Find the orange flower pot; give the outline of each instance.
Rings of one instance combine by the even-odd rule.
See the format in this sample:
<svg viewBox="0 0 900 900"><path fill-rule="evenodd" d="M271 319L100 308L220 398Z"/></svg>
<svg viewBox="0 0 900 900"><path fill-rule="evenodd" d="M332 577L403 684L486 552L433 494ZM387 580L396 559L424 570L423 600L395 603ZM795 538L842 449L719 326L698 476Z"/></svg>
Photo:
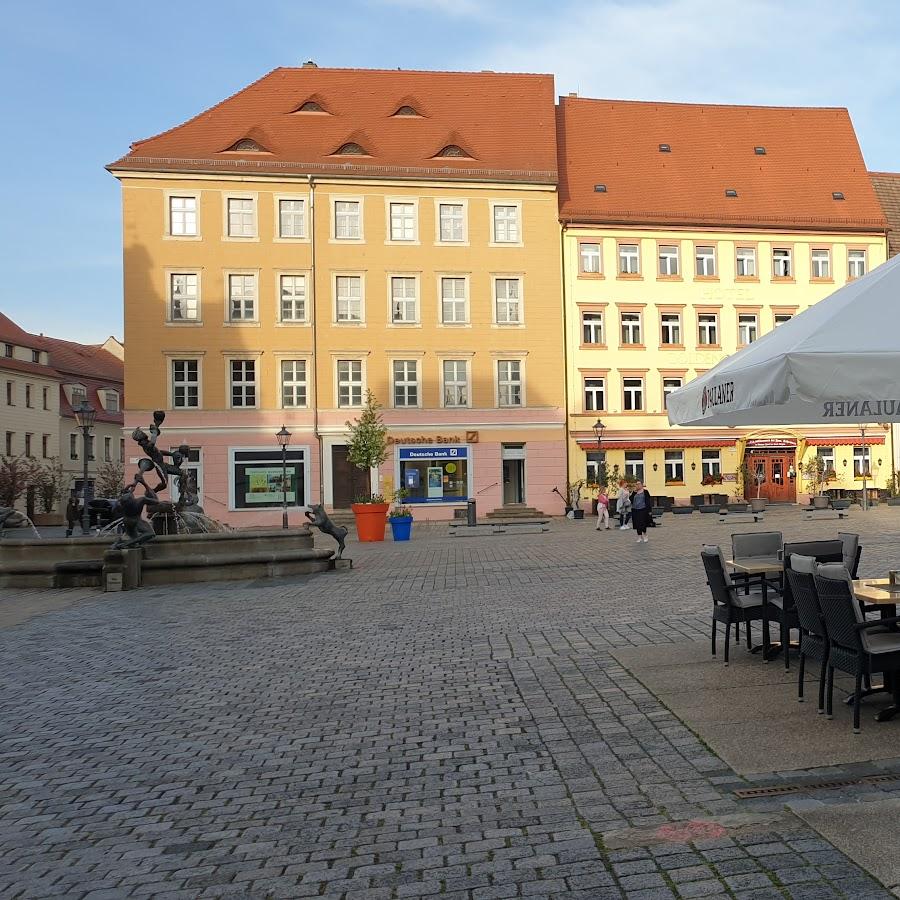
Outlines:
<svg viewBox="0 0 900 900"><path fill-rule="evenodd" d="M384 541L387 518L389 507L388 502L378 504L352 504L351 508L354 514L356 523L358 540L362 542L373 542Z"/></svg>

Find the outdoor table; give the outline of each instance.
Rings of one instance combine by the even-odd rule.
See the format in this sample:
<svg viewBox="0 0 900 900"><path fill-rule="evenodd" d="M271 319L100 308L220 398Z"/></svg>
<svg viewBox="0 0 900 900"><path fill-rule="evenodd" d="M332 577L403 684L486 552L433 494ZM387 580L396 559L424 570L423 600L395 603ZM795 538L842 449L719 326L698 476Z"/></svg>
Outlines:
<svg viewBox="0 0 900 900"><path fill-rule="evenodd" d="M726 564L732 567L735 571L751 575L762 575L761 585L762 589L762 602L764 614L762 623L763 629L763 644L752 647L751 653L763 652L764 659L768 661L779 653L782 648L780 642L772 643L769 637L769 622L765 612L768 601L768 578L775 575L782 576L784 569L783 561L774 556L762 556L758 557L745 557L726 560Z"/></svg>
<svg viewBox="0 0 900 900"><path fill-rule="evenodd" d="M861 579L853 581L853 589L855 597L861 601L878 606L881 618L889 618L895 616L897 604L900 603L900 584L892 585L889 578L879 579ZM879 712L876 716L876 721L883 722L891 719L900 712L900 678L896 677L890 678L885 674L885 685L881 690L891 691L895 704ZM865 695L880 692L879 689L871 689Z"/></svg>

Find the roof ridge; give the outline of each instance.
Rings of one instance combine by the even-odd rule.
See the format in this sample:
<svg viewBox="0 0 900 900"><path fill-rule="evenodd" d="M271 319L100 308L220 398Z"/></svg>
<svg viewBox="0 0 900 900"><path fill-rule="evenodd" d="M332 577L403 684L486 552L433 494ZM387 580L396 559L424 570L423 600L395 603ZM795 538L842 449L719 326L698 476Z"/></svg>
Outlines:
<svg viewBox="0 0 900 900"><path fill-rule="evenodd" d="M397 68L393 69L379 68L307 66L281 66L271 71L306 71L337 72L354 72L388 74L403 74L468 75L489 75L518 76L542 78L555 78L555 73L499 71L486 69L480 70L439 70Z"/></svg>
<svg viewBox="0 0 900 900"><path fill-rule="evenodd" d="M868 174L871 176L880 176L887 177L896 178L900 179L900 172L878 171L869 170Z"/></svg>
<svg viewBox="0 0 900 900"><path fill-rule="evenodd" d="M707 102L668 101L660 100L643 100L615 98L599 98L564 95L560 95L558 100L567 102L576 101L581 101L593 103L605 103L649 106L663 106L697 108L708 107L731 109L791 110L798 110L841 111L849 113L848 107L842 106L810 106L790 105L786 106L767 104L738 104Z"/></svg>

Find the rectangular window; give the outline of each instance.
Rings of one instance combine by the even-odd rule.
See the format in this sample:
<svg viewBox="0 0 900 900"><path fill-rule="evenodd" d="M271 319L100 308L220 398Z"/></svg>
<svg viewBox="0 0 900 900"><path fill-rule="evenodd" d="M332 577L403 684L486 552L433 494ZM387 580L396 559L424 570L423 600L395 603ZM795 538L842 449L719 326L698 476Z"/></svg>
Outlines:
<svg viewBox="0 0 900 900"><path fill-rule="evenodd" d="M391 277L391 314L393 323L416 323L418 319L418 308L417 285L415 277Z"/></svg>
<svg viewBox="0 0 900 900"><path fill-rule="evenodd" d="M78 384L72 386L71 391L71 406L74 408L86 401L87 398L85 386Z"/></svg>
<svg viewBox="0 0 900 900"><path fill-rule="evenodd" d="M279 238L301 238L305 236L305 201L301 199L279 199L278 203L279 225Z"/></svg>
<svg viewBox="0 0 900 900"><path fill-rule="evenodd" d="M358 360L338 360L337 364L338 382L338 407L358 407L362 405L362 362Z"/></svg>
<svg viewBox="0 0 900 900"><path fill-rule="evenodd" d="M230 360L230 367L231 407L236 408L252 408L256 406L256 360Z"/></svg>
<svg viewBox="0 0 900 900"><path fill-rule="evenodd" d="M170 277L170 317L172 321L197 321L199 312L198 299L198 275L194 273L172 273Z"/></svg>
<svg viewBox="0 0 900 900"><path fill-rule="evenodd" d="M697 277L716 277L716 264L715 247L711 246L697 246L695 249L696 273Z"/></svg>
<svg viewBox="0 0 900 900"><path fill-rule="evenodd" d="M621 315L621 324L622 344L631 345L637 345L641 344L641 317L640 313L634 312L623 312Z"/></svg>
<svg viewBox="0 0 900 900"><path fill-rule="evenodd" d="M637 244L618 244L619 270L620 274L639 274L640 270L639 249Z"/></svg>
<svg viewBox="0 0 900 900"><path fill-rule="evenodd" d="M586 480L588 484L601 484L601 479L606 459L606 455L604 451L591 451L586 453Z"/></svg>
<svg viewBox="0 0 900 900"><path fill-rule="evenodd" d="M870 463L871 465L870 452L870 447L856 446L853 449L853 462L854 478L861 478L864 476L870 479L871 475Z"/></svg>
<svg viewBox="0 0 900 900"><path fill-rule="evenodd" d="M679 273L679 266L678 249L677 245L660 245L658 249L659 261L659 275L664 277L669 276L677 276Z"/></svg>
<svg viewBox="0 0 900 900"><path fill-rule="evenodd" d="M811 277L814 279L831 279L831 268L830 251L827 249L815 249L811 251Z"/></svg>
<svg viewBox="0 0 900 900"><path fill-rule="evenodd" d="M644 481L644 457L642 451L625 451L625 475L637 480Z"/></svg>
<svg viewBox="0 0 900 900"><path fill-rule="evenodd" d="M469 495L468 468L468 448L464 446L458 447L401 447L396 451L399 458L399 482L408 492L404 503L458 503L467 499Z"/></svg>
<svg viewBox="0 0 900 900"><path fill-rule="evenodd" d="M416 360L394 360L392 366L394 407L418 407L418 364Z"/></svg>
<svg viewBox="0 0 900 900"><path fill-rule="evenodd" d="M603 320L603 314L598 312L584 312L582 315L582 336L584 344L594 344L601 345L604 343Z"/></svg>
<svg viewBox="0 0 900 900"><path fill-rule="evenodd" d="M677 313L663 313L661 316L661 343L664 345L679 345L682 343L681 336L681 316Z"/></svg>
<svg viewBox="0 0 900 900"><path fill-rule="evenodd" d="M684 455L682 450L673 450L671 451L665 451L665 484L680 484L684 483Z"/></svg>
<svg viewBox="0 0 900 900"><path fill-rule="evenodd" d="M186 197L170 196L169 201L169 212L170 232L171 236L197 236L197 201L195 197Z"/></svg>
<svg viewBox="0 0 900 900"><path fill-rule="evenodd" d="M865 275L867 270L867 255L866 250L848 250L848 277L852 279L861 277Z"/></svg>
<svg viewBox="0 0 900 900"><path fill-rule="evenodd" d="M49 447L50 439L50 435L44 434L42 437L42 457L46 459L50 457Z"/></svg>
<svg viewBox="0 0 900 900"><path fill-rule="evenodd" d="M95 435L89 435L87 440L88 458L89 461L95 461Z"/></svg>
<svg viewBox="0 0 900 900"><path fill-rule="evenodd" d="M255 201L251 198L228 198L227 202L228 220L228 237L256 237L255 214Z"/></svg>
<svg viewBox="0 0 900 900"><path fill-rule="evenodd" d="M821 446L816 448L817 457L822 461L823 471L827 479L835 476L835 462L834 447L829 447Z"/></svg>
<svg viewBox="0 0 900 900"><path fill-rule="evenodd" d="M362 322L361 312L362 308L361 276L337 276L335 280L336 284L336 322Z"/></svg>
<svg viewBox="0 0 900 900"><path fill-rule="evenodd" d="M393 202L389 204L390 224L390 239L394 241L414 241L416 237L416 209L414 203L398 203Z"/></svg>
<svg viewBox="0 0 900 900"><path fill-rule="evenodd" d="M756 249L752 247L738 247L736 251L736 273L737 277L748 278L755 278L757 275L756 262Z"/></svg>
<svg viewBox="0 0 900 900"><path fill-rule="evenodd" d="M772 252L773 270L773 277L778 278L788 278L792 277L792 251L788 248L774 248Z"/></svg>
<svg viewBox="0 0 900 900"><path fill-rule="evenodd" d="M605 411L605 379L596 377L586 377L584 380L584 411Z"/></svg>
<svg viewBox="0 0 900 900"><path fill-rule="evenodd" d="M5 456L13 456L13 448L14 432L6 431L5 434ZM77 459L77 449L72 457L72 459ZM75 434L70 437L74 438Z"/></svg>
<svg viewBox="0 0 900 900"><path fill-rule="evenodd" d="M698 344L702 346L717 346L719 342L718 339L718 318L717 314L700 314L698 317Z"/></svg>
<svg viewBox="0 0 900 900"><path fill-rule="evenodd" d="M13 358L14 354L14 349L12 344L6 343L4 346L4 354L6 358Z"/></svg>
<svg viewBox="0 0 900 900"><path fill-rule="evenodd" d="M31 457L32 455L32 439L33 435L30 433L25 433L25 447L24 452L26 456Z"/></svg>
<svg viewBox="0 0 900 900"><path fill-rule="evenodd" d="M335 201L334 205L335 227L334 235L335 239L358 240L361 236L361 214L359 201Z"/></svg>
<svg viewBox="0 0 900 900"><path fill-rule="evenodd" d="M756 341L758 334L758 317L754 314L740 314L738 317L738 341L739 345L746 345Z"/></svg>
<svg viewBox="0 0 900 900"><path fill-rule="evenodd" d="M667 410L668 398L672 392L681 388L683 384L683 379L679 377L665 377L663 380L663 408Z"/></svg>
<svg viewBox="0 0 900 900"><path fill-rule="evenodd" d="M307 406L307 363L305 359L281 360L280 368L281 374L281 384L282 408L302 408Z"/></svg>
<svg viewBox="0 0 900 900"><path fill-rule="evenodd" d="M49 410L50 408L49 404L50 390L47 386L42 389L42 404L44 410Z"/></svg>
<svg viewBox="0 0 900 900"><path fill-rule="evenodd" d="M701 453L701 479L709 477L721 477L721 455L719 450L715 449L704 449Z"/></svg>
<svg viewBox="0 0 900 900"><path fill-rule="evenodd" d="M644 409L643 399L644 383L642 378L632 378L623 378L623 409L626 411L639 411Z"/></svg>
<svg viewBox="0 0 900 900"><path fill-rule="evenodd" d="M282 322L303 322L306 318L306 275L281 275L279 279L280 313Z"/></svg>
<svg viewBox="0 0 900 900"><path fill-rule="evenodd" d="M774 323L776 327L787 322L791 320L793 316L790 314L780 314L776 313L774 316Z"/></svg>
<svg viewBox="0 0 900 900"><path fill-rule="evenodd" d="M78 435L70 432L69 447L70 460L78 460Z"/></svg>
<svg viewBox="0 0 900 900"><path fill-rule="evenodd" d="M41 360L41 356L40 351L36 350L32 350L32 362L40 364Z"/></svg>
<svg viewBox="0 0 900 900"><path fill-rule="evenodd" d="M254 321L256 317L255 297L256 293L256 275L242 274L228 276L229 308L230 320L234 322L247 321Z"/></svg>
<svg viewBox="0 0 900 900"><path fill-rule="evenodd" d="M518 243L520 230L519 225L519 210L518 206L495 205L493 209L494 220L493 225L495 243Z"/></svg>
<svg viewBox="0 0 900 900"><path fill-rule="evenodd" d="M25 384L25 404L26 408L32 408L32 389L33 389L31 384Z"/></svg>
<svg viewBox="0 0 900 900"><path fill-rule="evenodd" d="M124 462L125 458L125 439L120 437L119 442L119 461Z"/></svg>
<svg viewBox="0 0 900 900"><path fill-rule="evenodd" d="M464 209L462 204L443 204L439 205L439 226L440 242L460 242L464 240Z"/></svg>
<svg viewBox="0 0 900 900"><path fill-rule="evenodd" d="M14 382L10 381L6 381L6 403L9 407L15 405L14 398ZM73 402L73 406L75 405Z"/></svg>
<svg viewBox="0 0 900 900"><path fill-rule="evenodd" d="M521 362L517 360L499 360L498 365L498 406L503 407L518 407L522 405L522 391Z"/></svg>
<svg viewBox="0 0 900 900"><path fill-rule="evenodd" d="M468 407L468 393L467 360L444 360L442 364L444 407Z"/></svg>
<svg viewBox="0 0 900 900"><path fill-rule="evenodd" d="M107 411L114 412L119 412L119 394L115 391L105 391L105 407Z"/></svg>
<svg viewBox="0 0 900 900"><path fill-rule="evenodd" d="M172 366L173 408L199 408L199 361L195 359L172 359Z"/></svg>
<svg viewBox="0 0 900 900"><path fill-rule="evenodd" d="M495 288L496 320L498 324L519 324L521 320L520 297L520 280L516 278L497 278L495 282Z"/></svg>
<svg viewBox="0 0 900 900"><path fill-rule="evenodd" d="M466 282L465 278L455 278L449 277L441 279L441 321L446 324L466 323L467 317Z"/></svg>
<svg viewBox="0 0 900 900"><path fill-rule="evenodd" d="M601 252L599 243L579 243L580 271L584 274L601 274Z"/></svg>
<svg viewBox="0 0 900 900"><path fill-rule="evenodd" d="M104 462L112 462L112 438L108 436L104 436Z"/></svg>
<svg viewBox="0 0 900 900"><path fill-rule="evenodd" d="M232 481L231 488L235 509L278 509L285 503L293 507L304 505L307 501L305 486L306 450L288 448L283 458L281 448L273 449L233 450L231 477ZM198 493L200 473L199 458L198 463L187 467L197 473Z"/></svg>

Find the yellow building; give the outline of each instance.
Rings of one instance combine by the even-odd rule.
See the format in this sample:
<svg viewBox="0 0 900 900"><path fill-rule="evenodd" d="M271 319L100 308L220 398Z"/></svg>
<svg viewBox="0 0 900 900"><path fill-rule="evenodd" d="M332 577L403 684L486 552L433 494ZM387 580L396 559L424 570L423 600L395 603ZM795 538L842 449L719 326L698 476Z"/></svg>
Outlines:
<svg viewBox="0 0 900 900"><path fill-rule="evenodd" d="M472 497L483 511L515 504L553 508L565 479L563 339L553 83L551 76L318 69L311 65L276 71L182 126L133 145L130 154L108 167L123 184L127 427L146 426L153 408L167 409L164 437L191 446L201 500L209 515L238 525L278 521L281 512L281 453L273 437L284 423L290 431L291 505L349 506L356 494L407 488L420 517L448 518ZM383 405L392 447L388 461L369 480L346 462L347 421L355 417L369 389Z"/></svg>
<svg viewBox="0 0 900 900"><path fill-rule="evenodd" d="M601 462L625 476L644 479L653 495L682 499L712 493L735 495L742 490L743 466L765 477L759 492L773 501L793 501L809 490L801 468L815 454L823 458L832 489L859 490L864 470L881 487L892 472L883 429L874 422L864 441L858 429L789 427L784 429L674 428L668 426L665 395L887 258L886 225L870 183L846 110L707 106L591 100L562 97L558 110L566 323L570 477L594 481ZM599 417L605 425L600 449L593 426Z"/></svg>

